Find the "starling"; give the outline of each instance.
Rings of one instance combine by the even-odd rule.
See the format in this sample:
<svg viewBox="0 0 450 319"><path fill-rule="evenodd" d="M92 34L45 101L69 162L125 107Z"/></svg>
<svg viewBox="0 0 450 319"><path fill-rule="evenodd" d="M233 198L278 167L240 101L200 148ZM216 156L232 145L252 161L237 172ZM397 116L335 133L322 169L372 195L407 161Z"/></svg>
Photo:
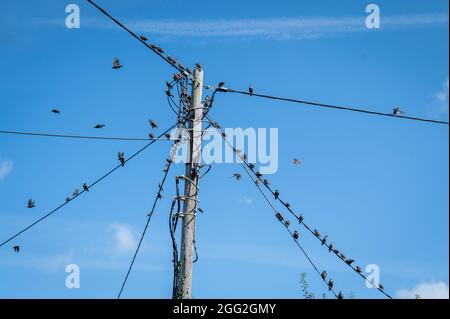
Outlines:
<svg viewBox="0 0 450 319"><path fill-rule="evenodd" d="M339 298L340 300L344 299L344 295L341 293L343 292L339 292L338 296L338 300Z"/></svg>
<svg viewBox="0 0 450 319"><path fill-rule="evenodd" d="M263 177L263 174L259 172L257 172L256 175L259 179Z"/></svg>
<svg viewBox="0 0 450 319"><path fill-rule="evenodd" d="M264 185L268 187L270 185L270 181L266 179L265 178L263 182L264 184Z"/></svg>
<svg viewBox="0 0 450 319"><path fill-rule="evenodd" d="M58 115L61 113L60 110L56 109L52 109L51 112Z"/></svg>
<svg viewBox="0 0 450 319"><path fill-rule="evenodd" d="M158 126L156 122L150 119L148 121L152 129L154 129L158 128Z"/></svg>
<svg viewBox="0 0 450 319"><path fill-rule="evenodd" d="M285 222L285 226L288 227L290 227L291 223L289 220L286 220Z"/></svg>
<svg viewBox="0 0 450 319"><path fill-rule="evenodd" d="M233 178L234 178L238 181L240 181L242 177L242 175L238 173L234 173L236 174L233 174Z"/></svg>
<svg viewBox="0 0 450 319"><path fill-rule="evenodd" d="M118 152L118 159L120 162L123 168L125 165L125 156L124 152Z"/></svg>
<svg viewBox="0 0 450 319"><path fill-rule="evenodd" d="M74 196L72 197L77 197L79 194L79 190L77 189L75 189L72 195Z"/></svg>
<svg viewBox="0 0 450 319"><path fill-rule="evenodd" d="M362 273L362 269L358 266L357 265L356 270L358 273Z"/></svg>
<svg viewBox="0 0 450 319"><path fill-rule="evenodd" d="M326 271L323 271L321 274L322 279L325 280L326 280L327 276L328 275Z"/></svg>
<svg viewBox="0 0 450 319"><path fill-rule="evenodd" d="M225 82L220 82L218 85L219 88L223 88L225 86Z"/></svg>
<svg viewBox="0 0 450 319"><path fill-rule="evenodd" d="M174 96L170 90L165 90L165 94L169 97L174 97Z"/></svg>
<svg viewBox="0 0 450 319"><path fill-rule="evenodd" d="M329 252L331 252L334 248L334 244L332 243L330 243L329 248Z"/></svg>
<svg viewBox="0 0 450 319"><path fill-rule="evenodd" d="M254 89L253 85L250 85L249 88L249 94L252 95L254 94Z"/></svg>
<svg viewBox="0 0 450 319"><path fill-rule="evenodd" d="M149 138L153 140L157 138L156 137L154 134L150 133L149 136Z"/></svg>
<svg viewBox="0 0 450 319"><path fill-rule="evenodd" d="M65 199L66 203L68 203L72 200L71 199L70 197L66 197Z"/></svg>
<svg viewBox="0 0 450 319"><path fill-rule="evenodd" d="M186 71L189 75L193 75L193 71L189 68L186 68Z"/></svg>
<svg viewBox="0 0 450 319"><path fill-rule="evenodd" d="M20 246L14 246L13 248L15 253L19 253L20 251Z"/></svg>
<svg viewBox="0 0 450 319"><path fill-rule="evenodd" d="M406 114L398 107L397 107L393 109L393 115L397 117L398 116L402 116L400 115Z"/></svg>
<svg viewBox="0 0 450 319"><path fill-rule="evenodd" d="M201 208L198 208L198 211L203 214L204 212L205 211Z"/></svg>
<svg viewBox="0 0 450 319"><path fill-rule="evenodd" d="M147 42L148 40L148 38L146 36L142 35L139 37L142 41Z"/></svg>
<svg viewBox="0 0 450 319"><path fill-rule="evenodd" d="M176 65L177 63L176 59L170 56L167 57L167 58L172 65Z"/></svg>
<svg viewBox="0 0 450 319"><path fill-rule="evenodd" d="M293 235L293 237L296 241L297 240L299 239L299 235L298 231L295 231Z"/></svg>
<svg viewBox="0 0 450 319"><path fill-rule="evenodd" d="M182 77L180 74L176 73L173 75L173 80L175 81L179 81L183 78Z"/></svg>
<svg viewBox="0 0 450 319"><path fill-rule="evenodd" d="M384 286L380 283L379 284L379 289L384 290Z"/></svg>
<svg viewBox="0 0 450 319"><path fill-rule="evenodd" d="M105 127L106 126L102 124L98 124L93 128L97 129L101 129Z"/></svg>
<svg viewBox="0 0 450 319"><path fill-rule="evenodd" d="M169 140L170 138L171 140L171 135L169 134L164 134L165 138Z"/></svg>
<svg viewBox="0 0 450 319"><path fill-rule="evenodd" d="M173 86L170 82L166 81L165 83L168 89L172 89L173 87Z"/></svg>
<svg viewBox="0 0 450 319"><path fill-rule="evenodd" d="M280 193L279 192L277 189L274 193L275 199L276 200L280 199L279 198Z"/></svg>
<svg viewBox="0 0 450 319"><path fill-rule="evenodd" d="M31 208L35 208L36 207L35 204L34 200L30 198L28 201L27 206L27 207L31 209Z"/></svg>
<svg viewBox="0 0 450 319"><path fill-rule="evenodd" d="M328 287L330 292L331 290L332 289L334 285L334 282L331 278L328 283Z"/></svg>
<svg viewBox="0 0 450 319"><path fill-rule="evenodd" d="M115 69L119 69L123 67L120 63L120 60L117 58L115 58L113 62L113 67L111 68Z"/></svg>
<svg viewBox="0 0 450 319"><path fill-rule="evenodd" d="M349 265L351 266L355 261L356 260L351 259L347 259L345 262Z"/></svg>
<svg viewBox="0 0 450 319"><path fill-rule="evenodd" d="M325 236L322 240L322 246L324 246L326 244L328 237L329 236Z"/></svg>
<svg viewBox="0 0 450 319"><path fill-rule="evenodd" d="M340 255L341 259L346 260L346 256L342 253Z"/></svg>
<svg viewBox="0 0 450 319"><path fill-rule="evenodd" d="M276 216L277 219L281 222L284 220L283 215L282 217L281 213L277 212L275 216Z"/></svg>
<svg viewBox="0 0 450 319"><path fill-rule="evenodd" d="M249 167L252 171L253 170L255 169L255 165L251 163L250 162Z"/></svg>
<svg viewBox="0 0 450 319"><path fill-rule="evenodd" d="M285 203L285 207L288 209L290 209L291 206L290 203L286 202L288 203Z"/></svg>
<svg viewBox="0 0 450 319"><path fill-rule="evenodd" d="M298 218L300 224L302 224L304 220L304 216L302 215L301 214Z"/></svg>
<svg viewBox="0 0 450 319"><path fill-rule="evenodd" d="M179 62L178 67L184 71L186 70L186 67L182 64L180 63Z"/></svg>
<svg viewBox="0 0 450 319"><path fill-rule="evenodd" d="M89 187L87 183L84 183L83 186L83 190L87 192L89 192Z"/></svg>
<svg viewBox="0 0 450 319"><path fill-rule="evenodd" d="M297 159L294 159L293 161L293 165L297 166L302 164L301 160Z"/></svg>

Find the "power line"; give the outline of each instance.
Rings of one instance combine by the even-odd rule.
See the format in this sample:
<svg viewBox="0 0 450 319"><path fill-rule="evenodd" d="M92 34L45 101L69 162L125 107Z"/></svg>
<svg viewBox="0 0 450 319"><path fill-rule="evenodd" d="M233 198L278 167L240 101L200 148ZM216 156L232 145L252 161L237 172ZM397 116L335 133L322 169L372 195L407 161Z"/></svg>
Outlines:
<svg viewBox="0 0 450 319"><path fill-rule="evenodd" d="M174 68L181 72L185 77L189 77L189 73L187 71L184 66L182 66L177 63L169 56L165 55L164 51L157 47L153 45L149 45L146 41L142 40L136 33L132 31L122 23L111 15L92 0L86 0L91 4L99 10L103 14L109 18L114 22L120 27L129 33L130 35L156 54Z"/></svg>
<svg viewBox="0 0 450 319"><path fill-rule="evenodd" d="M12 131L8 131L0 130L0 134L11 135L31 136L40 137L64 138L73 139L97 140L103 140L126 141L169 141L172 139L164 138L138 138L116 137L106 137L90 136L70 135L54 134L46 133L26 132Z"/></svg>
<svg viewBox="0 0 450 319"><path fill-rule="evenodd" d="M144 229L137 247L130 265L128 269L127 273L121 287L120 291L118 295L118 299L120 299L129 276L131 272L136 259L143 241L150 223L152 217L156 208L157 203L161 198L161 194L172 164L172 160L169 158L167 161L167 165L165 170L164 171L165 173L163 177L162 181L159 185L159 188L151 210L149 214L148 213L148 218Z"/></svg>
<svg viewBox="0 0 450 319"><path fill-rule="evenodd" d="M322 245L330 251L328 252L333 252L336 256L367 282L370 282L371 285L382 293L391 300L392 298L384 289L381 285L376 285L367 279L367 277L363 275L361 271L354 267L351 263L349 264L343 255L338 252L334 247L327 243L310 227L305 223L303 215L299 215L294 212L290 206L290 204L282 200L279 193L277 191L273 191L267 182L263 181L262 185L263 184L269 192L271 192L275 199L281 203L288 211L291 215L295 217L299 222L302 225L316 238L320 241ZM251 172L256 177L258 181L261 181L261 178L251 165L247 161L236 149L236 148L227 141L225 135L217 126L211 119L207 114L206 117L207 119L215 129L219 132L226 143L233 151L234 154L241 160L241 164Z"/></svg>
<svg viewBox="0 0 450 319"><path fill-rule="evenodd" d="M234 93L249 96L251 96L268 99L295 103L312 106L349 111L374 115L387 117L404 119L431 123L449 125L449 122L423 118L406 116L402 115L395 115L391 113L386 113L367 110L358 108L320 103L308 101L289 98L279 97L270 95L251 93L243 91L240 91L222 87L223 88L218 88L218 91L224 93Z"/></svg>
<svg viewBox="0 0 450 319"><path fill-rule="evenodd" d="M50 212L28 226L21 230L11 237L0 244L0 248L2 247L22 234L57 212L62 208L69 204L73 200L77 198L86 192L83 188L83 190L69 199L71 200L65 202ZM88 189L92 188L103 180L122 167L122 163L108 172L104 175L88 186ZM152 141L128 158L123 164L127 163L137 156L156 142L157 141ZM178 125L175 124L159 136L161 137L165 134L171 131L171 130Z"/></svg>

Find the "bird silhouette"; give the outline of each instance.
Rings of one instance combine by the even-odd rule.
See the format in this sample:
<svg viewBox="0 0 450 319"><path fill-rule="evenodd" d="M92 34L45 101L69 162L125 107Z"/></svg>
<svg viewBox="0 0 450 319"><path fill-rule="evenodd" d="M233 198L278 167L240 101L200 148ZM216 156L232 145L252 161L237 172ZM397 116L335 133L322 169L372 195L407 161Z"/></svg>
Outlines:
<svg viewBox="0 0 450 319"><path fill-rule="evenodd" d="M379 284L379 288L382 290L384 290L384 286L380 283Z"/></svg>
<svg viewBox="0 0 450 319"><path fill-rule="evenodd" d="M400 107L397 107L393 109L393 115L397 117L398 116L404 115L405 114L401 109Z"/></svg>
<svg viewBox="0 0 450 319"><path fill-rule="evenodd" d="M193 71L189 68L186 68L186 72L191 75L193 75Z"/></svg>
<svg viewBox="0 0 450 319"><path fill-rule="evenodd" d="M124 152L118 152L118 159L120 162L123 168L125 165L125 156Z"/></svg>
<svg viewBox="0 0 450 319"><path fill-rule="evenodd" d="M51 112L58 115L61 114L60 110L56 109L52 109Z"/></svg>
<svg viewBox="0 0 450 319"><path fill-rule="evenodd" d="M149 138L154 140L155 138L156 140L156 136L154 134L150 133L149 136Z"/></svg>
<svg viewBox="0 0 450 319"><path fill-rule="evenodd" d="M31 208L35 208L36 207L35 204L34 200L30 198L28 201L27 206L27 207L31 209Z"/></svg>
<svg viewBox="0 0 450 319"><path fill-rule="evenodd" d="M172 89L173 87L173 86L170 82L166 81L165 83L168 89Z"/></svg>
<svg viewBox="0 0 450 319"><path fill-rule="evenodd" d="M142 35L139 37L142 41L147 42L148 40L148 38L146 36Z"/></svg>
<svg viewBox="0 0 450 319"><path fill-rule="evenodd" d="M341 259L346 260L346 256L342 253L340 255Z"/></svg>
<svg viewBox="0 0 450 319"><path fill-rule="evenodd" d="M302 164L301 160L297 159L295 159L291 162L293 162L293 165L297 166Z"/></svg>
<svg viewBox="0 0 450 319"><path fill-rule="evenodd" d="M178 62L178 66L181 70L185 71L186 69L186 68L183 64L179 63Z"/></svg>
<svg viewBox="0 0 450 319"><path fill-rule="evenodd" d="M250 85L249 88L249 94L252 95L254 94L254 89L253 85Z"/></svg>
<svg viewBox="0 0 450 319"><path fill-rule="evenodd" d="M148 121L152 129L154 129L158 128L158 126L156 122L150 119Z"/></svg>
<svg viewBox="0 0 450 319"><path fill-rule="evenodd" d="M280 193L279 192L277 189L274 193L275 200L278 200L279 198Z"/></svg>
<svg viewBox="0 0 450 319"><path fill-rule="evenodd" d="M223 88L225 86L225 82L219 82L218 86L219 88Z"/></svg>
<svg viewBox="0 0 450 319"><path fill-rule="evenodd" d="M291 223L289 220L286 220L285 222L285 226L288 227L290 227Z"/></svg>
<svg viewBox="0 0 450 319"><path fill-rule="evenodd" d="M114 57L113 63L113 67L111 68L118 70L116 69L120 69L124 66L120 64L120 60L116 57L115 59Z"/></svg>
<svg viewBox="0 0 450 319"><path fill-rule="evenodd" d="M334 248L334 244L332 243L330 243L329 248L329 252L331 252Z"/></svg>
<svg viewBox="0 0 450 319"><path fill-rule="evenodd" d="M352 259L347 259L345 262L349 265L351 265L356 261Z"/></svg>
<svg viewBox="0 0 450 319"><path fill-rule="evenodd" d="M284 219L281 213L277 212L275 216L276 216L276 217L281 223Z"/></svg>
<svg viewBox="0 0 450 319"><path fill-rule="evenodd" d="M233 178L234 178L238 181L240 181L242 177L242 175L238 173L234 173L236 174L233 174Z"/></svg>
<svg viewBox="0 0 450 319"><path fill-rule="evenodd" d="M330 279L328 283L329 292L330 291L331 291L334 285L334 283L333 279Z"/></svg>
<svg viewBox="0 0 450 319"><path fill-rule="evenodd" d="M341 293L343 292L339 292L338 296L338 300L339 298L340 300L344 299L344 295Z"/></svg>
<svg viewBox="0 0 450 319"><path fill-rule="evenodd" d="M70 197L66 197L65 199L66 203L68 203L72 200L71 199Z"/></svg>
<svg viewBox="0 0 450 319"><path fill-rule="evenodd" d="M89 192L89 187L87 183L84 183L83 186L83 190L87 192Z"/></svg>
<svg viewBox="0 0 450 319"><path fill-rule="evenodd" d="M174 97L174 96L170 90L165 90L165 94L169 97Z"/></svg>
<svg viewBox="0 0 450 319"><path fill-rule="evenodd" d="M75 189L72 195L74 196L72 197L77 197L79 194L79 190L77 189Z"/></svg>
<svg viewBox="0 0 450 319"><path fill-rule="evenodd" d="M177 60L174 58L170 56L167 57L167 58L172 65L177 65Z"/></svg>
<svg viewBox="0 0 450 319"><path fill-rule="evenodd" d="M323 271L321 274L322 279L325 280L326 280L327 276L328 275L326 271Z"/></svg>
<svg viewBox="0 0 450 319"><path fill-rule="evenodd" d="M98 124L93 128L97 129L101 129L105 127L105 125L103 124Z"/></svg>
<svg viewBox="0 0 450 319"><path fill-rule="evenodd" d="M300 239L299 238L299 232L297 231L295 231L293 235L293 238L296 240Z"/></svg>
<svg viewBox="0 0 450 319"><path fill-rule="evenodd" d="M301 214L298 218L300 224L302 224L304 220L304 216L302 215Z"/></svg>
<svg viewBox="0 0 450 319"><path fill-rule="evenodd" d="M324 238L322 240L322 246L324 246L327 242L328 236L324 236Z"/></svg>
<svg viewBox="0 0 450 319"><path fill-rule="evenodd" d="M356 270L358 273L362 273L362 269L358 266L357 265Z"/></svg>
<svg viewBox="0 0 450 319"><path fill-rule="evenodd" d="M286 208L289 209L290 209L291 205L290 203L286 202L285 205Z"/></svg>
<svg viewBox="0 0 450 319"><path fill-rule="evenodd" d="M270 181L266 179L264 179L263 182L265 186L269 186L270 185Z"/></svg>
<svg viewBox="0 0 450 319"><path fill-rule="evenodd" d="M19 253L20 251L20 246L14 246L13 248L15 253Z"/></svg>
<svg viewBox="0 0 450 319"><path fill-rule="evenodd" d="M318 230L314 230L314 235L318 238L322 237L321 236L320 232Z"/></svg>

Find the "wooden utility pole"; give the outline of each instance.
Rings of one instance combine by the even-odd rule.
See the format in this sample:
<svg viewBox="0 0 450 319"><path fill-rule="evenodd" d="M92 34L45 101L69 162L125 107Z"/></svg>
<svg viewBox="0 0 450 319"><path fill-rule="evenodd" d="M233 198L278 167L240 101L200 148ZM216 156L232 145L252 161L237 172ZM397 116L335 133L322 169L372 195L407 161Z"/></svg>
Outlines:
<svg viewBox="0 0 450 319"><path fill-rule="evenodd" d="M177 294L175 297L179 299L192 299L192 275L193 257L195 241L195 223L197 207L197 199L199 179L198 169L200 164L201 158L202 129L203 113L202 95L203 89L203 71L200 65L197 66L194 73L194 78L192 86L192 93L190 106L189 119L190 140L189 143L189 157L186 166L186 173L183 218L182 239L181 245L180 268L177 280Z"/></svg>

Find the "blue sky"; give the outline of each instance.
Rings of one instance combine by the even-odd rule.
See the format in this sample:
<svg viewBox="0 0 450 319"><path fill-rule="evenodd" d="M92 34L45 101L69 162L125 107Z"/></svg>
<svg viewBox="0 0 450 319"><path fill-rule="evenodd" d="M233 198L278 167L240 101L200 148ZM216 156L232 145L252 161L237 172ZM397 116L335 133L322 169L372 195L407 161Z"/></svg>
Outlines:
<svg viewBox="0 0 450 319"><path fill-rule="evenodd" d="M206 83L225 81L231 87L245 90L251 82L259 92L329 103L342 104L388 112L400 105L409 115L448 120L448 1L378 1L382 14L382 28L374 31L364 28L366 1L232 1L222 2L198 1L198 11L187 1L98 1L110 12L149 37L187 65L203 63ZM308 107L232 95L220 95L211 116L225 127L279 128L279 172L269 179L297 211L304 213L307 223L319 229L361 265L379 264L385 289L394 296L410 296L417 292L427 296L448 296L449 266L448 127ZM162 128L171 126L175 120L164 98L164 82L172 77L170 68L84 1L72 1L81 7L81 30L69 30L64 27L66 1L47 0L36 2L3 2L0 14L0 129L93 135L95 123L108 124L101 135L146 137L149 132L147 118L155 118ZM165 142L155 145L89 193L0 250L0 298L115 298L118 292L153 199L169 147ZM240 170L239 165L217 165L202 182L200 200L205 214L199 217L197 242L200 258L194 269L194 298L300 298L299 273L306 272L312 289L320 298L325 288L249 180L236 183L229 177ZM118 149L130 155L142 146L141 142L82 141L0 136L0 239L4 239L60 204L74 189L105 174L115 164ZM174 195L174 178L169 179L164 202L159 206L123 296L127 298L170 298L172 281L171 246L167 224L169 200ZM306 234L301 241L319 267L333 276L337 289L364 298L382 298L378 292L366 288L363 281ZM65 288L65 265L76 262L81 267L81 289ZM118 55L126 68L114 73L110 62ZM36 199L37 208L29 211L24 207L29 197ZM290 163L295 156L302 159L303 165L295 168ZM49 112L55 106L63 112L58 118ZM21 254L14 254L11 246L21 244ZM184 166L177 166L175 174L183 174Z"/></svg>

